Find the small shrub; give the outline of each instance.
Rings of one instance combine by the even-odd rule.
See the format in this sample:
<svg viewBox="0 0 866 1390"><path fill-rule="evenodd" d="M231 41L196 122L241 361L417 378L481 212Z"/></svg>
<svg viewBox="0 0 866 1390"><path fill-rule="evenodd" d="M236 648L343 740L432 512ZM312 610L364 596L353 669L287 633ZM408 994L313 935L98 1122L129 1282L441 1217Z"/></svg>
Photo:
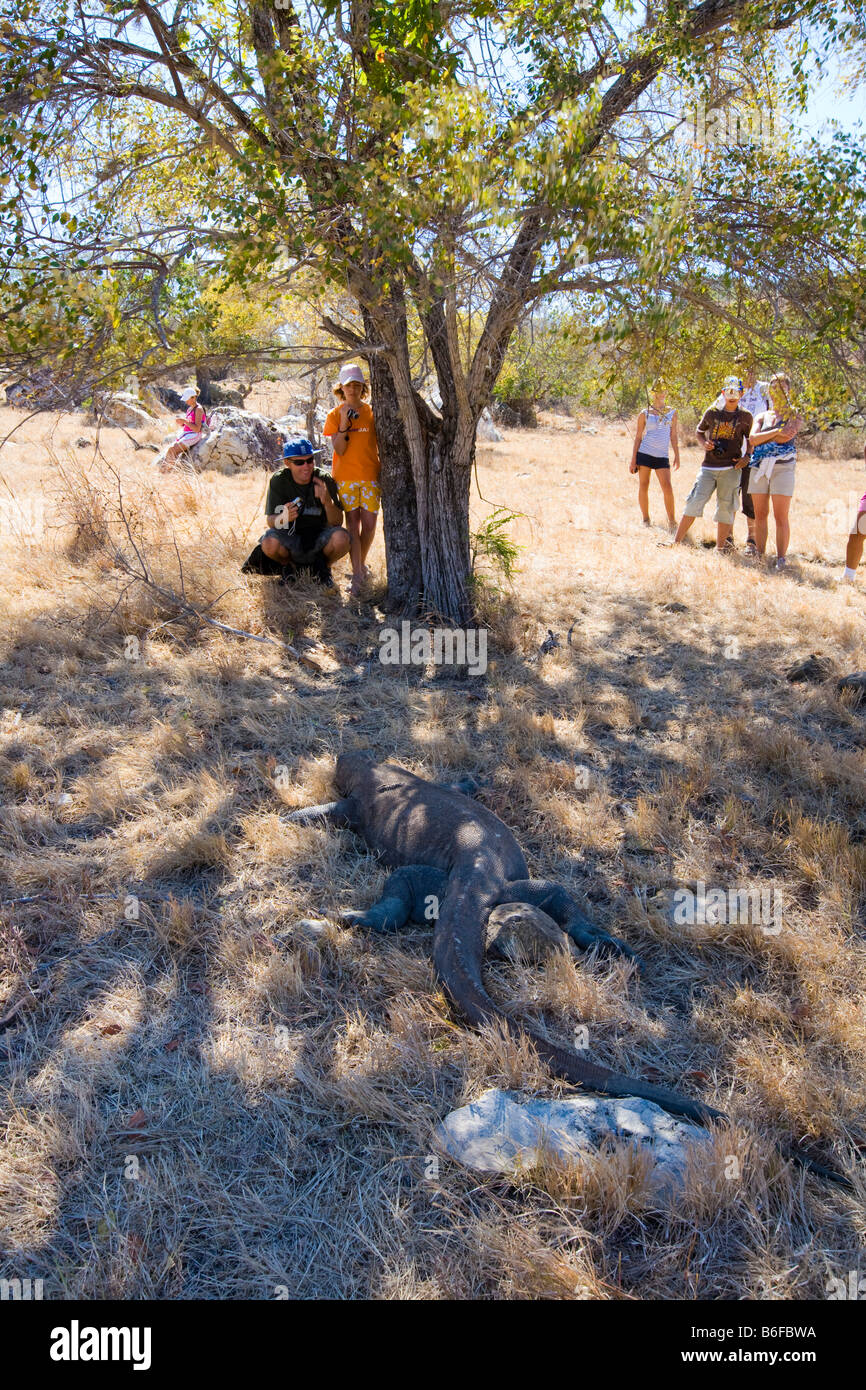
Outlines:
<svg viewBox="0 0 866 1390"><path fill-rule="evenodd" d="M520 514L504 508L496 508L471 537L472 570L475 575L479 561L485 561L511 583L516 571L516 563L522 548L504 531Z"/></svg>

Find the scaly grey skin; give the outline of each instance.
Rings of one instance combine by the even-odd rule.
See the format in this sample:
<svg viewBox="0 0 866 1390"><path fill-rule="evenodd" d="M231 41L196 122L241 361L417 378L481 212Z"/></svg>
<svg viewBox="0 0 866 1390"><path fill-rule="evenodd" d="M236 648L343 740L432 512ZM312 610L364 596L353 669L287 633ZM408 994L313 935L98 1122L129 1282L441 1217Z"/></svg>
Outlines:
<svg viewBox="0 0 866 1390"><path fill-rule="evenodd" d="M585 949L595 946L632 958L634 953L624 944L591 923L563 889L552 883L530 880L525 859L512 833L494 814L457 791L432 784L397 766L376 763L362 753L339 756L334 781L341 800L313 811L355 831L397 872L388 881L383 899L365 914L348 914L358 924L380 930L394 930L411 920L425 921L425 900L432 896L440 903L434 930L433 957L437 973L456 1006L475 1026L499 1018L515 1037L528 1032L536 1049L555 1073L575 1083L613 1096L635 1096L650 1100L670 1112L704 1123L725 1117L707 1105L593 1063L553 1043L502 1013L487 993L482 980L486 919L493 908L503 902L527 902L546 911L577 944ZM310 811L294 818L308 819Z"/></svg>
<svg viewBox="0 0 866 1390"><path fill-rule="evenodd" d="M430 783L395 765L379 764L363 753L339 756L334 777L340 800L293 812L287 819L302 824L324 817L332 824L355 831L396 870L388 877L382 899L365 913L345 913L344 918L377 931L396 931L408 921L427 922L430 898L440 904L434 928L434 962L439 976L457 1007L476 1025L499 1018L516 1038L526 1033L554 1073L581 1086L615 1096L634 1096L653 1101L665 1110L703 1124L729 1118L711 1106L592 1063L551 1042L502 1013L486 993L482 979L487 917L493 908L504 902L526 902L546 912L579 947L597 947L636 959L627 945L592 924L565 890L551 882L530 879L523 855L511 832L493 813L469 799L462 791L476 789L470 778L447 787ZM853 1186L845 1174L818 1163L794 1149L777 1146L778 1152L814 1175L849 1188Z"/></svg>

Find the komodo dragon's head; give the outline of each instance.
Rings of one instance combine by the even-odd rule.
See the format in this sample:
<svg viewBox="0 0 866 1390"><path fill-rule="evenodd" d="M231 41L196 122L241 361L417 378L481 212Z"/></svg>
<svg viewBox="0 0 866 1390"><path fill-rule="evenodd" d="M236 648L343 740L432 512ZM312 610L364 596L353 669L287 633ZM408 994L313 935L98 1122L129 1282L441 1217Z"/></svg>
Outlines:
<svg viewBox="0 0 866 1390"><path fill-rule="evenodd" d="M337 758L334 781L335 788L340 796L349 795L375 764L375 760L370 754L356 752L343 754Z"/></svg>

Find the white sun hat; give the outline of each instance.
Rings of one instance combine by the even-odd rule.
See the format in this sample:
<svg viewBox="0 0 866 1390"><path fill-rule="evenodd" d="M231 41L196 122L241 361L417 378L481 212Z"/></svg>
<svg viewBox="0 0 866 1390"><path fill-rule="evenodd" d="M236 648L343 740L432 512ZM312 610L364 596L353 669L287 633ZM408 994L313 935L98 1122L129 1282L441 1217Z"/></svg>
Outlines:
<svg viewBox="0 0 866 1390"><path fill-rule="evenodd" d="M351 382L365 383L365 378L362 370L357 364L348 364L341 368L339 375L337 385L344 386Z"/></svg>
<svg viewBox="0 0 866 1390"><path fill-rule="evenodd" d="M187 402L194 397L198 395L198 387L190 387L180 393L180 398L185 402Z"/></svg>

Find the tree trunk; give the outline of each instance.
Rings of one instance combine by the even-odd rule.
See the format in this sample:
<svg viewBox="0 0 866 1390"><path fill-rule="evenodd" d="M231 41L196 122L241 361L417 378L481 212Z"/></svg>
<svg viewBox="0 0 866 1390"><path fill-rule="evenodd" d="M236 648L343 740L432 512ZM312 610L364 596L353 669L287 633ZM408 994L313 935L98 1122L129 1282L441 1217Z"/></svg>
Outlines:
<svg viewBox="0 0 866 1390"><path fill-rule="evenodd" d="M401 286L393 284L386 305L378 305L375 312L364 310L366 341L382 345L383 350L369 355L382 474L389 612L434 617L456 626L465 626L473 621L468 506L476 422L466 401L460 406L453 398L451 373L436 370L444 404L441 418L413 388L410 369L405 305Z"/></svg>
<svg viewBox="0 0 866 1390"><path fill-rule="evenodd" d="M306 416L306 426L307 436L315 448L319 447L320 437L316 415L318 403L319 373L315 371L311 374L310 383L310 398Z"/></svg>
<svg viewBox="0 0 866 1390"><path fill-rule="evenodd" d="M419 508L419 534L423 571L423 600L426 613L461 627L473 623L468 505L475 440L467 447L464 430L463 446L444 429L438 431L424 430L424 452L421 460L420 477L416 477L416 490L423 503Z"/></svg>
<svg viewBox="0 0 866 1390"><path fill-rule="evenodd" d="M383 497L383 518L388 584L386 611L397 616L415 617L422 608L423 577L415 487L410 454L391 369L384 353L372 353L368 359L381 469L381 482ZM365 311L365 326L368 340L376 341L376 328Z"/></svg>
<svg viewBox="0 0 866 1390"><path fill-rule="evenodd" d="M196 379L199 401L204 406L211 406L215 403L211 392L212 372L210 366L206 365L198 365L196 368Z"/></svg>

